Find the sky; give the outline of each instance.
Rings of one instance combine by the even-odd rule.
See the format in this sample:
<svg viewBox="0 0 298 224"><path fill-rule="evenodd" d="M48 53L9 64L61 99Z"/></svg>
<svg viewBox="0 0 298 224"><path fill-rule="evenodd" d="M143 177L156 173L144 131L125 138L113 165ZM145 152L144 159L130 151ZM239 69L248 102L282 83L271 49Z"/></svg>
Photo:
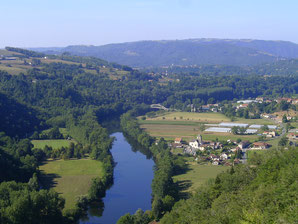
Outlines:
<svg viewBox="0 0 298 224"><path fill-rule="evenodd" d="M23 47L61 47L71 45L99 45L144 40L165 40L197 38L216 38L282 40L298 43L298 0L292 0L0 0L0 17L1 21L0 38L0 49L6 46Z"/></svg>

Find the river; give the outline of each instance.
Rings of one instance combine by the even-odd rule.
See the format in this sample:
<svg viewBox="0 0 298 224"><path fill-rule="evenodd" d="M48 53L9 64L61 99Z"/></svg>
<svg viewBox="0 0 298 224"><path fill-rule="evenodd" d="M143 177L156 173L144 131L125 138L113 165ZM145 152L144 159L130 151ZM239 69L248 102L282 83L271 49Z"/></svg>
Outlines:
<svg viewBox="0 0 298 224"><path fill-rule="evenodd" d="M120 217L125 214L128 213L134 214L136 210L140 208L145 211L151 209L151 184L153 177L153 169L154 163L152 159L140 152L133 149L121 132L116 133L112 134L116 139L111 150L116 165L114 169L114 183L112 187L106 191L106 195L103 199L104 206L100 203L92 205L88 211L88 217L80 221L80 224L115 224Z"/></svg>

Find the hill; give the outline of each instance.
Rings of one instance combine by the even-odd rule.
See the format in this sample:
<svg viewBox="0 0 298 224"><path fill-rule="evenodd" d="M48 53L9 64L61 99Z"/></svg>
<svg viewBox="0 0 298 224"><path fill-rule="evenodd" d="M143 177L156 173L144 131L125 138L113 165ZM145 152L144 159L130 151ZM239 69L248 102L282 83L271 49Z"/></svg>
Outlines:
<svg viewBox="0 0 298 224"><path fill-rule="evenodd" d="M34 49L41 52L54 53L58 53L68 52L75 55L84 56L94 56L105 60L136 67L155 67L175 65L181 66L200 65L236 65L240 66L249 65L256 65L264 63L269 63L276 62L282 59L298 58L298 45L294 43L282 41L249 40L243 39L239 40L223 39L189 39L187 40L174 40L152 41L144 41L96 46L87 46L81 45L73 46L69 46L65 48L40 48Z"/></svg>

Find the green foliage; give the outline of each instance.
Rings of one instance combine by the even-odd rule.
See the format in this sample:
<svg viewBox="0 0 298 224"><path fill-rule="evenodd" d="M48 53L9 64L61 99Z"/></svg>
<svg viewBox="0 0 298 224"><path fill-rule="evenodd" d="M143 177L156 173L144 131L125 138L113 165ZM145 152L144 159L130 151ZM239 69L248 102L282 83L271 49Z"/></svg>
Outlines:
<svg viewBox="0 0 298 224"><path fill-rule="evenodd" d="M62 215L62 210L64 206L64 200L59 197L58 193L51 190L50 191L44 190L37 191L33 190L25 184L18 184L15 182L4 182L0 184L0 223L15 224L37 224L42 223L46 224L55 223L63 223L66 221Z"/></svg>
<svg viewBox="0 0 298 224"><path fill-rule="evenodd" d="M198 189L196 194L187 200L176 203L171 212L166 214L161 220L161 223L259 223L277 223L281 222L290 223L296 223L298 219L296 212L298 198L296 193L297 189L297 172L298 164L297 162L298 148L292 148L288 150L273 150L262 155L255 154L255 157L250 159L250 164L233 167L233 170L218 175L215 181L207 183L207 185Z"/></svg>

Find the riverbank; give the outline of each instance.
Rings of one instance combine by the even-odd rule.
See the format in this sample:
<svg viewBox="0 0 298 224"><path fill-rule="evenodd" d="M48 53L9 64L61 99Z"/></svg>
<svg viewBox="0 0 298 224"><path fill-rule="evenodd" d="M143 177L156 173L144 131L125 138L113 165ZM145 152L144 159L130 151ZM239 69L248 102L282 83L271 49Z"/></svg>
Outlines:
<svg viewBox="0 0 298 224"><path fill-rule="evenodd" d="M106 196L101 200L104 204L104 209L103 211L99 209L100 205L96 204L90 207L86 218L81 219L80 224L95 223L115 224L119 218L127 213L134 213L137 209L150 210L151 208L151 184L153 177L153 167L155 162L144 154L134 149L133 148L124 136L123 133L118 132L111 135L116 138L112 147L111 152L116 165L114 168L114 184L106 192Z"/></svg>

